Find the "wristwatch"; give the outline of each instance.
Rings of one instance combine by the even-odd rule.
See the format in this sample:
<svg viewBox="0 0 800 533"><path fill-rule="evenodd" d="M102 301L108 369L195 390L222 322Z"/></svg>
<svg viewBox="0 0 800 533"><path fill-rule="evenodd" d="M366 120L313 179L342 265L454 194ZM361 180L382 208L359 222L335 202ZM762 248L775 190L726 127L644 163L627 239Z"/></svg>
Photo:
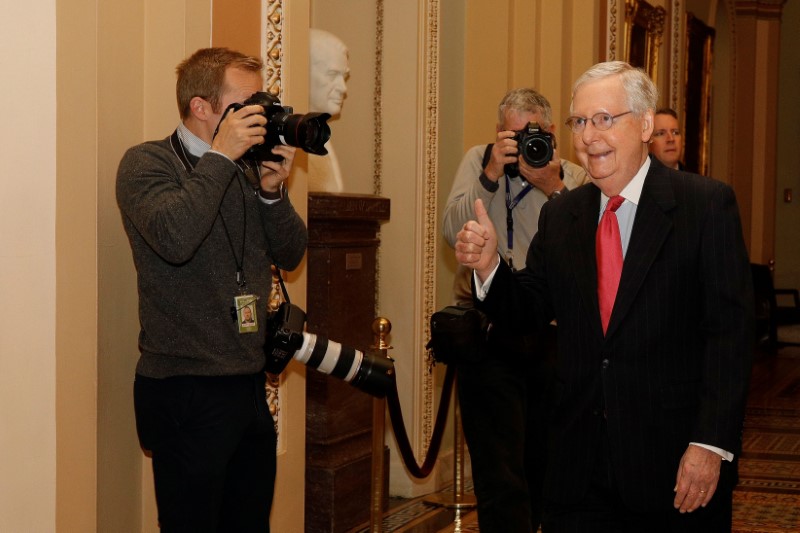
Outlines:
<svg viewBox="0 0 800 533"><path fill-rule="evenodd" d="M549 200L552 200L558 197L562 194L562 191L560 190L554 190L548 197Z"/></svg>

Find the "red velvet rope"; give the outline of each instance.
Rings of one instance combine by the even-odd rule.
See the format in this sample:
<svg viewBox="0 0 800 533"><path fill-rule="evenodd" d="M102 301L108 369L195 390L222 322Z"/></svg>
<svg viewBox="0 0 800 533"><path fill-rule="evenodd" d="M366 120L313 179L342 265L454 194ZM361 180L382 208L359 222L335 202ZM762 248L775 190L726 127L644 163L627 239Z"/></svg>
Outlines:
<svg viewBox="0 0 800 533"><path fill-rule="evenodd" d="M395 381L387 395L390 419L403 462L413 477L418 478L425 478L430 474L437 459L447 417L455 373L455 367L451 365L447 367L442 391L442 395L436 417L429 447L422 465L418 465L412 450L405 427Z"/></svg>

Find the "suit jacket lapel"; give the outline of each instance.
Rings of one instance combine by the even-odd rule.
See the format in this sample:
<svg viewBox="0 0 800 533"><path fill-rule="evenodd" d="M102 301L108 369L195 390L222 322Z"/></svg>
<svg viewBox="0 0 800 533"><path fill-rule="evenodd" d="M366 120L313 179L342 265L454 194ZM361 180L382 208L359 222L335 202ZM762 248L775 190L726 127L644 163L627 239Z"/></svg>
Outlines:
<svg viewBox="0 0 800 533"><path fill-rule="evenodd" d="M568 238L570 245L570 255L574 278L578 287L585 314L597 317L597 331L602 339L602 334L597 293L597 272L594 243L598 223L600 199L600 191L595 185L579 188L570 194L582 194L580 198L571 208L573 221Z"/></svg>
<svg viewBox="0 0 800 533"><path fill-rule="evenodd" d="M654 160L646 177L636 214L628 249L624 261L620 283L606 336L610 337L629 310L650 268L673 227L672 221L668 214L677 205L668 175L668 170Z"/></svg>

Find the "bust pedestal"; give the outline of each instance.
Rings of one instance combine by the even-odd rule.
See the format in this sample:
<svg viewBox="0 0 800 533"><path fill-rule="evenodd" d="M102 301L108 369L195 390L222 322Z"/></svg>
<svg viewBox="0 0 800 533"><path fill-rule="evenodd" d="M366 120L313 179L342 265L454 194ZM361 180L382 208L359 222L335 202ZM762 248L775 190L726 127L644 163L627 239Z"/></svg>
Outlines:
<svg viewBox="0 0 800 533"><path fill-rule="evenodd" d="M308 272L307 331L366 352L374 342L371 326L375 318L376 259L379 242L377 235L380 223L389 219L390 200L377 196L319 192L310 192L308 202ZM369 521L370 512L372 443L372 397L343 381L309 369L306 380L306 464L305 531L339 533ZM388 496L388 474L386 474L383 494ZM388 468L388 448L385 448L385 463Z"/></svg>

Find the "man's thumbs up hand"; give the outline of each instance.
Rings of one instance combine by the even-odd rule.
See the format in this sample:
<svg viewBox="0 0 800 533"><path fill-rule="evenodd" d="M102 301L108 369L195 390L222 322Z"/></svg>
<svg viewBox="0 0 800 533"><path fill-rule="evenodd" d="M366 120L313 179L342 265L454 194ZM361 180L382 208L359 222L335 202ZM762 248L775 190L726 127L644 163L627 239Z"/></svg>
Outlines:
<svg viewBox="0 0 800 533"><path fill-rule="evenodd" d="M464 266L475 270L480 280L484 281L496 267L499 261L497 253L497 238L494 226L489 217L482 200L478 199L475 203L474 208L476 219L468 221L457 235L455 246L457 261Z"/></svg>

